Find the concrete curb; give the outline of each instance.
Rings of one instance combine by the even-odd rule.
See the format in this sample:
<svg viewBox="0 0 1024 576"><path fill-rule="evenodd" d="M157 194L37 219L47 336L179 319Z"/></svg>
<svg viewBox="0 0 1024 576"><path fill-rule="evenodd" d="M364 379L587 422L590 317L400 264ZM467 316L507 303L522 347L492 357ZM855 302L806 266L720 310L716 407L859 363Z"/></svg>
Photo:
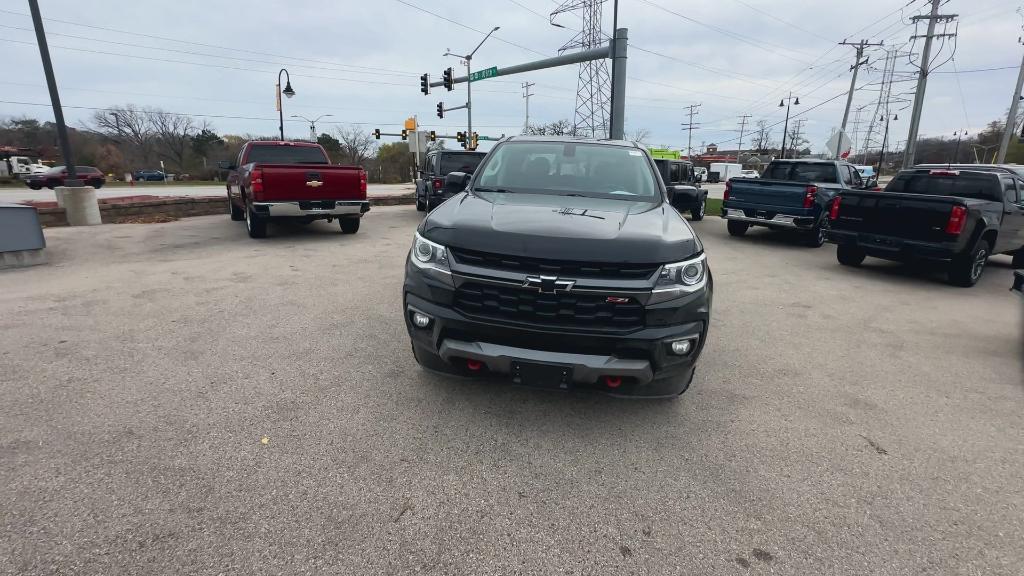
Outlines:
<svg viewBox="0 0 1024 576"><path fill-rule="evenodd" d="M226 199L222 196L214 197L162 198L151 200L117 203L101 203L99 207L102 223L121 223L142 217L162 217L181 218L208 215L227 214ZM55 207L37 208L40 224L44 227L68 226L65 208ZM369 198L371 206L415 205L415 196L410 194L399 196L385 196Z"/></svg>

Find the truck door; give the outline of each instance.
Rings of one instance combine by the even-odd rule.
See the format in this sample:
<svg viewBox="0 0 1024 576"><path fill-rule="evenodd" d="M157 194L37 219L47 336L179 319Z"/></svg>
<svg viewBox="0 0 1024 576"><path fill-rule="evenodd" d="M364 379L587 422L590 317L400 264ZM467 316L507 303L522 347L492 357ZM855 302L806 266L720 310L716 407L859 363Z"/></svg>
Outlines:
<svg viewBox="0 0 1024 576"><path fill-rule="evenodd" d="M1024 248L1024 180L1013 177L1002 179L1004 198L1004 203L1002 219L999 233L997 237L997 245L993 251L997 253Z"/></svg>

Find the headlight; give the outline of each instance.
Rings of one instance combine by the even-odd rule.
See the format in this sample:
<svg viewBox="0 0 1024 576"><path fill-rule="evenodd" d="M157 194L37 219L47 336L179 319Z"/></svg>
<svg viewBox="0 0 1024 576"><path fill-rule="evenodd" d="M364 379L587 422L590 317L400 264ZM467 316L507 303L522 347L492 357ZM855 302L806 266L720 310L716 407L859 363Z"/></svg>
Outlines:
<svg viewBox="0 0 1024 576"><path fill-rule="evenodd" d="M417 232L414 237L414 243L412 249L412 262L421 268L429 268L446 274L450 274L450 270L446 247L425 239Z"/></svg>
<svg viewBox="0 0 1024 576"><path fill-rule="evenodd" d="M699 290L705 286L707 274L706 255L702 254L694 258L681 262L663 265L649 303L655 303L670 300Z"/></svg>

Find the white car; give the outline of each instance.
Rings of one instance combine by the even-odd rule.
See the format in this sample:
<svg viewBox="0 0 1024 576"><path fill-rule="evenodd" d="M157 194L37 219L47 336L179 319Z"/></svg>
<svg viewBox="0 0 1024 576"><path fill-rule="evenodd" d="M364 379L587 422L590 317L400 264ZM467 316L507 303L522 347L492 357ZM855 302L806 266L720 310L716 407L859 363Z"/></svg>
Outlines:
<svg viewBox="0 0 1024 576"><path fill-rule="evenodd" d="M756 170L742 170L739 177L746 178L760 178L760 173Z"/></svg>

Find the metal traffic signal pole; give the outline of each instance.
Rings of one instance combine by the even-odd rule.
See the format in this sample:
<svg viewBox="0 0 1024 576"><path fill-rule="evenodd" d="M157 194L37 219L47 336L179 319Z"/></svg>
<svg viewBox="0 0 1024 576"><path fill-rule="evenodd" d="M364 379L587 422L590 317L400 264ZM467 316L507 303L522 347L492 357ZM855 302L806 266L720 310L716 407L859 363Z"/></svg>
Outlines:
<svg viewBox="0 0 1024 576"><path fill-rule="evenodd" d="M35 31L56 125L59 143L67 172L67 177L64 183L65 187L82 187L82 182L78 180L76 167L64 117L51 61L40 11L37 0L29 0L28 2Z"/></svg>
<svg viewBox="0 0 1024 576"><path fill-rule="evenodd" d="M609 137L613 139L622 139L624 135L624 116L628 36L628 28L616 29L614 40L609 45L573 53L565 54L541 60L501 68L493 67L483 71L489 73L476 79L478 80L500 76L506 76L607 58L613 59L614 79L612 83L611 105L612 115ZM465 76L454 78L451 84L471 83L471 72ZM429 82L430 87L445 86L443 81Z"/></svg>

